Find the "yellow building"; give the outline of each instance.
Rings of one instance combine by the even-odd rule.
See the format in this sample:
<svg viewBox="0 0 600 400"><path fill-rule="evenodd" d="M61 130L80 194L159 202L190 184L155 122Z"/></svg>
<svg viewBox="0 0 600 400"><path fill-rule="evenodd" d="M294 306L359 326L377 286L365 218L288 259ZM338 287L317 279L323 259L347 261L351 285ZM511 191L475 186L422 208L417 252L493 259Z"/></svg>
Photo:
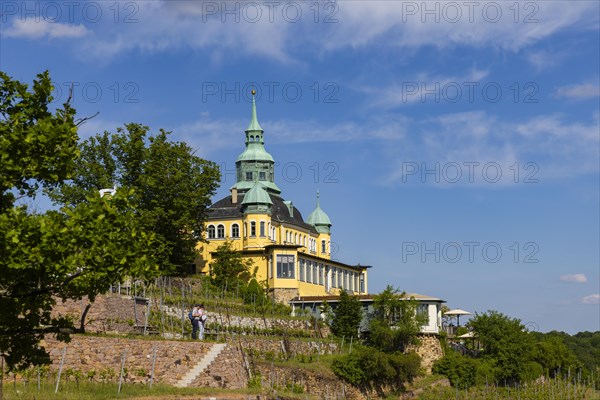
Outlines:
<svg viewBox="0 0 600 400"><path fill-rule="evenodd" d="M210 274L211 263L215 250L226 240L231 240L235 249L242 252L257 268L257 281L266 283L277 301L286 302L298 296L322 296L339 294L340 288L355 294L368 294L367 266L345 264L331 259L331 222L327 214L320 208L318 192L316 207L305 221L293 202L284 200L281 196L281 191L274 181L274 159L264 148L264 132L258 122L255 102L253 97L251 122L245 132L245 149L236 160L236 182L231 188L231 194L213 204L209 210L206 231L207 243L198 243L202 258L199 266L202 273Z"/></svg>

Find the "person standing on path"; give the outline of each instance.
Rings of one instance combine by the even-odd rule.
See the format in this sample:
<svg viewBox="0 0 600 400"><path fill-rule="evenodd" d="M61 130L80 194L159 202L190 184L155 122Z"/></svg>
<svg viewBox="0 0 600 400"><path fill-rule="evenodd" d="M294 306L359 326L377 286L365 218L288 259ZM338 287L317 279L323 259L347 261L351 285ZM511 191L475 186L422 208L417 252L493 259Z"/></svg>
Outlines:
<svg viewBox="0 0 600 400"><path fill-rule="evenodd" d="M200 305L196 304L193 308L191 312L192 334L192 339L195 340L198 338L198 333L200 329L200 316L201 318L200 309ZM202 330L202 338L203 336L203 328Z"/></svg>

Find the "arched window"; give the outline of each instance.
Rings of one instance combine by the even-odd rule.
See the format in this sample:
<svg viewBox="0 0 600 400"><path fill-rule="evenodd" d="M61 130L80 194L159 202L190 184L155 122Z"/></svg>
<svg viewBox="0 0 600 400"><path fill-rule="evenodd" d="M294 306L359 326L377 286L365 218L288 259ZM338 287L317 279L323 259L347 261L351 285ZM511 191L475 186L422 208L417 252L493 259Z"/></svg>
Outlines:
<svg viewBox="0 0 600 400"><path fill-rule="evenodd" d="M225 236L225 230L224 226L220 224L217 228L217 238L224 238Z"/></svg>
<svg viewBox="0 0 600 400"><path fill-rule="evenodd" d="M240 237L239 236L239 225L236 223L232 225L231 232L231 237L236 238Z"/></svg>
<svg viewBox="0 0 600 400"><path fill-rule="evenodd" d="M298 234L296 234L298 233L294 234L294 243L297 244L298 244Z"/></svg>
<svg viewBox="0 0 600 400"><path fill-rule="evenodd" d="M210 239L214 239L215 237L215 227L213 225L209 225L211 226L208 226L208 238Z"/></svg>

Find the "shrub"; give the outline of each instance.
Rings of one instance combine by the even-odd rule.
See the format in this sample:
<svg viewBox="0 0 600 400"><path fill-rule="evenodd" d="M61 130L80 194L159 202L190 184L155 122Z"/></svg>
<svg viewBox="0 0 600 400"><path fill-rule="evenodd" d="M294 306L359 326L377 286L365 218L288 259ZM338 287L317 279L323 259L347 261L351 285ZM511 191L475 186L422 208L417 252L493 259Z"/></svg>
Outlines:
<svg viewBox="0 0 600 400"><path fill-rule="evenodd" d="M339 377L356 386L369 386L379 384L386 384L395 387L401 387L404 383L412 381L413 378L417 376L420 366L420 359L418 355L414 353L405 354L399 353L388 354L371 347L361 346L357 346L356 350L349 354L334 358L332 365L333 372Z"/></svg>
<svg viewBox="0 0 600 400"><path fill-rule="evenodd" d="M437 374L441 374L446 376L452 386L464 389L468 388L474 385L476 381L477 371L477 367L475 361L468 357L459 355L453 352L450 352L434 364L432 371Z"/></svg>
<svg viewBox="0 0 600 400"><path fill-rule="evenodd" d="M476 359L453 352L450 352L434 364L432 371L437 374L445 375L449 380L452 386L464 389L470 388L475 385L480 385L496 381L498 378L498 372L493 360L480 358Z"/></svg>

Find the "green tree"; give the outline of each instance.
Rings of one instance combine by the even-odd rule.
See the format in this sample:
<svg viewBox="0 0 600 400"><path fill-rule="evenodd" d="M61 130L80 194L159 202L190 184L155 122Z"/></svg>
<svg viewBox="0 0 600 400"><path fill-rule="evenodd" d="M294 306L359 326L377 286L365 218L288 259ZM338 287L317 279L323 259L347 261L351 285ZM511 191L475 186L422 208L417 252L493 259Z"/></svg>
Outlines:
<svg viewBox="0 0 600 400"><path fill-rule="evenodd" d="M545 373L552 377L556 376L559 371L566 371L570 369L575 370L582 367L582 365L577 359L571 350L567 347L562 338L555 336L549 336L536 343L534 348L533 357L543 368Z"/></svg>
<svg viewBox="0 0 600 400"><path fill-rule="evenodd" d="M100 188L119 187L135 189L135 194L131 200L140 222L147 230L155 233L162 250L160 263L164 273L172 273L194 262L198 254L196 248L197 243L202 240L207 211L219 182L220 176L217 165L194 155L194 151L186 143L169 141L170 132L162 130L155 136L149 136L147 126L131 123L113 133L105 132L90 138L82 143L79 149L81 156L77 159L73 176L69 183L49 194L57 203L69 205L78 204Z"/></svg>
<svg viewBox="0 0 600 400"><path fill-rule="evenodd" d="M332 320L331 327L333 334L338 337L342 337L348 340L358 338L358 332L363 316L363 310L360 302L356 296L350 296L346 291L342 290L339 297L339 302L334 311L334 315Z"/></svg>
<svg viewBox="0 0 600 400"><path fill-rule="evenodd" d="M398 351L405 351L410 344L415 344L418 342L417 338L422 326L427 323L427 315L418 312L418 302L412 298L408 298L406 294L388 285L384 291L374 297L373 307L375 312L370 322L370 329L369 344L383 351L391 353Z"/></svg>
<svg viewBox="0 0 600 400"><path fill-rule="evenodd" d="M534 344L532 335L526 331L524 326L519 319L509 317L492 309L486 313L478 314L468 322L483 347L481 353L482 357L491 361L495 364L497 373L496 378L499 382L520 380L526 374L526 364L532 360Z"/></svg>
<svg viewBox="0 0 600 400"><path fill-rule="evenodd" d="M72 175L74 159L77 155L77 124L74 119L75 111L67 103L53 114L49 110L52 87L48 72L38 75L31 92L26 85L13 80L4 73L0 73L0 204L0 323L0 348L10 369L24 368L29 365L49 362L48 354L38 344L45 334L55 333L59 340L68 340L73 327L72 320L51 316L51 310L57 299L79 299L88 295L92 301L98 293L106 291L109 285L127 275L142 278L151 278L159 272L155 255L161 248L154 235L141 227L132 204L133 192L120 190L112 199L101 198L97 192L75 206L70 206L40 214L32 212L24 206L14 206L17 199L34 199L38 188L56 188Z"/></svg>
<svg viewBox="0 0 600 400"><path fill-rule="evenodd" d="M71 175L74 167L73 160L78 155L77 140L77 128L75 120L75 110L67 103L53 113L48 109L51 101L52 84L47 71L37 76L33 83L33 90L28 90L28 85L12 79L6 73L0 72L0 213L10 209L17 199L34 196L39 187L54 188Z"/></svg>
<svg viewBox="0 0 600 400"><path fill-rule="evenodd" d="M254 304L260 307L265 306L268 302L268 298L266 294L265 290L258 282L255 278L252 278L246 286L243 286L242 293L242 297L245 304Z"/></svg>
<svg viewBox="0 0 600 400"><path fill-rule="evenodd" d="M238 286L244 287L250 280L256 276L257 267L253 267L252 261L244 258L242 253L234 249L233 244L230 240L227 240L218 247L213 255L213 260L210 266L213 282L216 286L227 289L232 289Z"/></svg>

